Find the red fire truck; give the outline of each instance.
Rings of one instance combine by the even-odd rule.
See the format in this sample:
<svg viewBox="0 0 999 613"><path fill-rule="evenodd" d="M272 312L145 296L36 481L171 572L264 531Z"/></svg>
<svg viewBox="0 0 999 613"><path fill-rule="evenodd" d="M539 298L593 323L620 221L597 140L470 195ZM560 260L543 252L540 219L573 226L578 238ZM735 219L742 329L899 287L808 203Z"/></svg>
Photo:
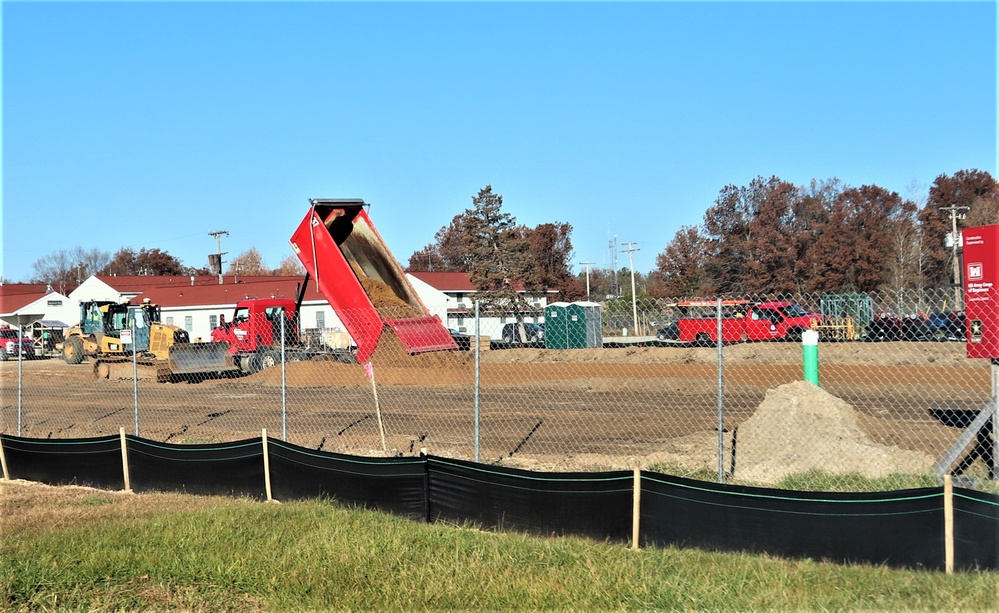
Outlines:
<svg viewBox="0 0 999 613"><path fill-rule="evenodd" d="M795 303L786 301L753 302L746 300L723 300L721 304L721 336L723 342L778 340L799 341L804 330L813 329L821 319L821 314L812 313ZM703 344L717 343L718 337L718 300L713 300L679 302L676 307L680 314L672 331L673 340Z"/></svg>

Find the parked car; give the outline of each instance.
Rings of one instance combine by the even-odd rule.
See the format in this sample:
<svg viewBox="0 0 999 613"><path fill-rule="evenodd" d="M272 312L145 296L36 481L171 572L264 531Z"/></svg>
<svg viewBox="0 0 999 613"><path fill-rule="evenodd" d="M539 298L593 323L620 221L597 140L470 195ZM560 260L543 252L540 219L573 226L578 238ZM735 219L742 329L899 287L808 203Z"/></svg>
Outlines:
<svg viewBox="0 0 999 613"><path fill-rule="evenodd" d="M521 338L520 328L519 324L513 323L505 324L502 330L502 339L508 343L523 343L538 344L544 342L544 329L542 324L528 323L523 323L526 338Z"/></svg>
<svg viewBox="0 0 999 613"><path fill-rule="evenodd" d="M673 340L674 341L679 339L680 333L678 323L674 322L658 330L656 336L658 340L663 341Z"/></svg>
<svg viewBox="0 0 999 613"><path fill-rule="evenodd" d="M27 359L34 359L35 354L33 341L29 338L20 334L17 329L11 328L0 328L0 361L4 361L15 356Z"/></svg>
<svg viewBox="0 0 999 613"><path fill-rule="evenodd" d="M962 311L950 311L948 312L940 312L934 313L929 316L929 321L940 330L943 336L941 340L956 341L962 341L966 340L965 313Z"/></svg>
<svg viewBox="0 0 999 613"><path fill-rule="evenodd" d="M461 332L452 328L449 328L449 332L452 338L458 347L458 350L465 351L469 351L471 347L471 336Z"/></svg>
<svg viewBox="0 0 999 613"><path fill-rule="evenodd" d="M878 312L867 327L866 339L872 341L937 341L946 340L946 333L929 317L919 314L899 317L887 312Z"/></svg>

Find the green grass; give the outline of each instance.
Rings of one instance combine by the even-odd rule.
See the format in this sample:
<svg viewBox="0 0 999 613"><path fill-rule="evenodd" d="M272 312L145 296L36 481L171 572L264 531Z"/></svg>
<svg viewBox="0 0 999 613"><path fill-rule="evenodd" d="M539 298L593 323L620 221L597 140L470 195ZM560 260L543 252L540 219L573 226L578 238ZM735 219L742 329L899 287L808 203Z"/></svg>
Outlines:
<svg viewBox="0 0 999 613"><path fill-rule="evenodd" d="M625 545L572 538L534 538L516 534L499 534L463 527L425 524L370 511L346 509L324 501L277 504L171 495L115 495L80 494L88 503L41 501L47 506L34 517L32 503L20 497L1 518L5 527L0 544L0 610L58 609L63 610L173 609L196 610L549 610L859 610L995 611L999 605L999 572L946 574L914 571L675 549L629 550Z"/></svg>

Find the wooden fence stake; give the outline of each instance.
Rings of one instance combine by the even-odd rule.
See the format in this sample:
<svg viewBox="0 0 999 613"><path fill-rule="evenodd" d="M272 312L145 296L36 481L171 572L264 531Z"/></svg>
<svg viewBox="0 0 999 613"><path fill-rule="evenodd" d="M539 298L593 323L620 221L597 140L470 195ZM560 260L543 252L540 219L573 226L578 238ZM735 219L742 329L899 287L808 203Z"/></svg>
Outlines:
<svg viewBox="0 0 999 613"><path fill-rule="evenodd" d="M639 550L640 515L641 495L641 467L637 465L634 469L633 488L633 514L632 537L632 550Z"/></svg>
<svg viewBox="0 0 999 613"><path fill-rule="evenodd" d="M4 454L2 437L0 437L0 469L2 469L2 478L5 480L10 480L5 454Z"/></svg>
<svg viewBox="0 0 999 613"><path fill-rule="evenodd" d="M124 486L124 491L131 493L132 491L130 484L130 479L127 450L127 441L124 427L120 427L119 432L120 436Z"/></svg>
<svg viewBox="0 0 999 613"><path fill-rule="evenodd" d="M944 476L944 513L945 535L945 570L946 574L953 574L954 570L954 519L953 496L953 489L952 476L948 474Z"/></svg>
<svg viewBox="0 0 999 613"><path fill-rule="evenodd" d="M264 469L266 500L269 502L273 501L272 495L269 465L269 452L268 447L267 432L266 428L262 428L262 437Z"/></svg>

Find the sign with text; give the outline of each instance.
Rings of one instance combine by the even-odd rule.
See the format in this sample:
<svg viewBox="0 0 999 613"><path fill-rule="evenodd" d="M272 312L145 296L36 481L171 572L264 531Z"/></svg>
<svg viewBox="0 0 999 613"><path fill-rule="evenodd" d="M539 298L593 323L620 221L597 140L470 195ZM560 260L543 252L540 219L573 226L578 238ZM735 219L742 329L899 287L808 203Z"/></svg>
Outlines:
<svg viewBox="0 0 999 613"><path fill-rule="evenodd" d="M999 290L999 225L964 228L963 267L965 303L967 354L968 358L999 358Z"/></svg>

